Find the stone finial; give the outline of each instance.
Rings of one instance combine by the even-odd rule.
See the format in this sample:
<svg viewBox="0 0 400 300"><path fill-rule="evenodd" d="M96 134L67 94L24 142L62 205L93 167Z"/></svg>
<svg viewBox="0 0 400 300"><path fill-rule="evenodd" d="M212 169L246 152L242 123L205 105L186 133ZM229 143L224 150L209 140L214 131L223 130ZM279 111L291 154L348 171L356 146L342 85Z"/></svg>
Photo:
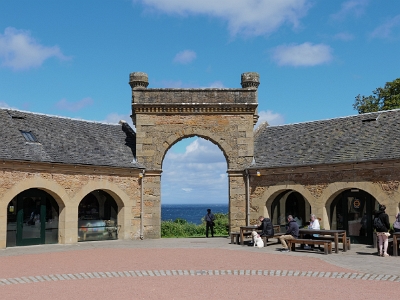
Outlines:
<svg viewBox="0 0 400 300"><path fill-rule="evenodd" d="M147 88L148 84L149 84L148 80L148 76L146 73L140 72L132 72L134 73L130 73L130 78L129 83L132 89L142 89Z"/></svg>
<svg viewBox="0 0 400 300"><path fill-rule="evenodd" d="M257 89L260 83L259 78L259 74L255 72L247 72L241 74L241 84L242 88L253 88Z"/></svg>

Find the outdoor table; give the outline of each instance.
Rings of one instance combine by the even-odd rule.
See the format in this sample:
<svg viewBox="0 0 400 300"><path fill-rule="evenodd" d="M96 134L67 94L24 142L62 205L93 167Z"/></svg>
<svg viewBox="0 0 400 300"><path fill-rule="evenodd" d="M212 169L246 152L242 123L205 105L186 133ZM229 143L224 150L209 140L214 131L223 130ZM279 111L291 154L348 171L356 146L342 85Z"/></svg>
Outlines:
<svg viewBox="0 0 400 300"><path fill-rule="evenodd" d="M400 232L396 232L392 234L393 238L393 256L398 256L398 239L400 239Z"/></svg>
<svg viewBox="0 0 400 300"><path fill-rule="evenodd" d="M303 235L308 234L312 235L315 234L325 235L329 235L334 237L335 247L335 253L338 253L338 246L339 236L342 236L343 246L343 252L347 252L347 247L346 238L347 240L346 234L346 230L332 230L304 229L299 229L299 232L300 238L303 238Z"/></svg>
<svg viewBox="0 0 400 300"><path fill-rule="evenodd" d="M258 227L257 225L252 225L248 226L241 226L240 229L240 244L243 245L244 245L244 232L252 231L255 230L259 232ZM279 232L280 230L280 226L278 225L273 225L274 230L275 232Z"/></svg>

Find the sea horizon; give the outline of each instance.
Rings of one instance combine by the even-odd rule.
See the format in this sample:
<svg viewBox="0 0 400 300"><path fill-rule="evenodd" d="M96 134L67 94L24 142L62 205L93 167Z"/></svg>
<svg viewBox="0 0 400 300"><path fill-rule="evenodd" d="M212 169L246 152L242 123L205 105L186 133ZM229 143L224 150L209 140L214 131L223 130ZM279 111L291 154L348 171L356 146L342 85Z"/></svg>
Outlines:
<svg viewBox="0 0 400 300"><path fill-rule="evenodd" d="M197 225L201 225L201 219L207 214L207 209L211 209L212 213L228 213L228 203L224 204L225 203L201 204L185 204L178 203L174 204L161 204L161 220L164 221L172 220L173 221L177 219L183 219L189 222Z"/></svg>

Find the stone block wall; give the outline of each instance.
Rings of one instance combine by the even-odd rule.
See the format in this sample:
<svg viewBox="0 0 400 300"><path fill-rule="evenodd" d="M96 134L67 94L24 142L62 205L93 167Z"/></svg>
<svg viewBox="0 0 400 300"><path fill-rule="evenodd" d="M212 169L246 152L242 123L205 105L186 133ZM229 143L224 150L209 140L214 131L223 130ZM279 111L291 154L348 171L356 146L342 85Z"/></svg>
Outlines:
<svg viewBox="0 0 400 300"><path fill-rule="evenodd" d="M0 248L5 248L6 244L7 212L7 204L20 193L28 189L35 188L42 189L54 197L60 207L59 224L59 243L77 243L78 215L78 206L83 197L95 190L102 190L111 195L118 205L118 223L121 227L119 238L123 239L136 238L140 229L140 204L141 200L138 170L122 170L103 168L65 166L35 163L13 162L4 162L0 167Z"/></svg>

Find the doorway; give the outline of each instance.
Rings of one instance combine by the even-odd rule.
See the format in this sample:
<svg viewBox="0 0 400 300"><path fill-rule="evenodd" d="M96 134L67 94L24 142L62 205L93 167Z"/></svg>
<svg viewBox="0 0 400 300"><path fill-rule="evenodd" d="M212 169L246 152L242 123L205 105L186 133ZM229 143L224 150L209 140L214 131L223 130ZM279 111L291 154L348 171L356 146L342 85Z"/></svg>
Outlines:
<svg viewBox="0 0 400 300"><path fill-rule="evenodd" d="M354 188L343 192L334 199L331 205L331 218L330 216L331 224L331 229L343 229L347 231L347 236L351 238L351 243L362 244L373 244L373 219L374 213L377 209L379 204L373 196L364 191Z"/></svg>
<svg viewBox="0 0 400 300"><path fill-rule="evenodd" d="M58 243L58 223L59 209L58 205L52 196L45 192L38 189L30 189L21 193L10 202L7 208L7 247L32 245Z"/></svg>

